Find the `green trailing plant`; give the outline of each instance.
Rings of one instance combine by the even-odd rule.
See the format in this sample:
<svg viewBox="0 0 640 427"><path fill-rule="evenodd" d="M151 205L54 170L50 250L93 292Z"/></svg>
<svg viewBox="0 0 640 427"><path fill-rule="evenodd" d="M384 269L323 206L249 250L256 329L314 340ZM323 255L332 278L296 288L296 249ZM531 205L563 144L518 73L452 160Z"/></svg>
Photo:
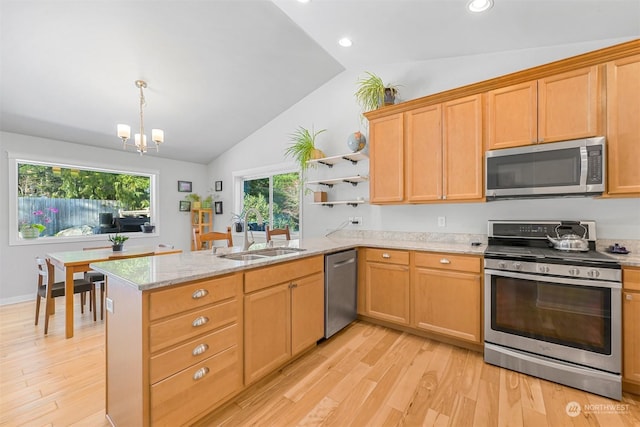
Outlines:
<svg viewBox="0 0 640 427"><path fill-rule="evenodd" d="M113 235L109 235L108 240L114 245L120 245L125 244L123 243L129 239L129 237L128 236L120 235L117 233Z"/></svg>
<svg viewBox="0 0 640 427"><path fill-rule="evenodd" d="M289 135L290 139L292 142L285 152L285 156L291 157L296 161L297 161L303 171L307 169L308 163L307 163L310 159L324 157L323 153L315 147L315 138L321 133L327 130L323 129L316 132L307 129L300 126L295 132Z"/></svg>
<svg viewBox="0 0 640 427"><path fill-rule="evenodd" d="M360 105L363 112L365 112L377 109L385 103L385 91L389 92L394 98L398 91L398 85L385 84L380 77L370 72L365 72L366 76L358 80L358 89L355 94L356 99Z"/></svg>

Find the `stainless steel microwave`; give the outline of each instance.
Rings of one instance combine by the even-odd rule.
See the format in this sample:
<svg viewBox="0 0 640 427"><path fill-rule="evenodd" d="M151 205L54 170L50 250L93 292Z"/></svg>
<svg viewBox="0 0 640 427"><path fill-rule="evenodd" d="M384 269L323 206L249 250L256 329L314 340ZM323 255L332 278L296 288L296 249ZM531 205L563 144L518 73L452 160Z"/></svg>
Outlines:
<svg viewBox="0 0 640 427"><path fill-rule="evenodd" d="M487 201L504 198L519 198L565 196L588 196L600 194L605 190L606 162L605 136L589 138L506 149L487 151L485 159L485 194Z"/></svg>

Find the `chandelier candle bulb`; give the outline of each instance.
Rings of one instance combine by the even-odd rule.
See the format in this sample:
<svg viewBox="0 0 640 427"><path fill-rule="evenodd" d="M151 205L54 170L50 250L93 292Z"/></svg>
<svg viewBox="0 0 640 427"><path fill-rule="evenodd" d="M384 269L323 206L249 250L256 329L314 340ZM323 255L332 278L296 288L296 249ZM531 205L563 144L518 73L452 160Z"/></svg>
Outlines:
<svg viewBox="0 0 640 427"><path fill-rule="evenodd" d="M164 131L160 129L152 129L152 140L158 144L163 142L164 140Z"/></svg>
<svg viewBox="0 0 640 427"><path fill-rule="evenodd" d="M118 137L123 138L121 139L125 140L130 138L130 126L123 124L118 124L117 127L117 131Z"/></svg>

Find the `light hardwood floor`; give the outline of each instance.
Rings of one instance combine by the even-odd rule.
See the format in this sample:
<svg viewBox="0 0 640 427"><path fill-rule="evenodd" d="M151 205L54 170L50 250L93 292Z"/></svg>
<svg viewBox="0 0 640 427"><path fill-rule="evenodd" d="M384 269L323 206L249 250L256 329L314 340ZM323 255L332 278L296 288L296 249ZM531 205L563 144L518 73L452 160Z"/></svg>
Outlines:
<svg viewBox="0 0 640 427"><path fill-rule="evenodd" d="M272 426L413 426L424 425L477 426L640 426L640 397L627 394L619 402L485 364L480 354L363 322L357 322L280 371L259 382L198 424L202 426L240 426L249 425ZM55 426L108 426L104 413L105 380L104 375L104 322L94 322L89 314L80 315L77 306L74 339L64 339L64 306L60 303L51 323L49 336L44 337L42 324L33 326L35 303L22 303L0 307L0 425ZM570 417L565 409L570 402L576 402L580 410L579 416Z"/></svg>

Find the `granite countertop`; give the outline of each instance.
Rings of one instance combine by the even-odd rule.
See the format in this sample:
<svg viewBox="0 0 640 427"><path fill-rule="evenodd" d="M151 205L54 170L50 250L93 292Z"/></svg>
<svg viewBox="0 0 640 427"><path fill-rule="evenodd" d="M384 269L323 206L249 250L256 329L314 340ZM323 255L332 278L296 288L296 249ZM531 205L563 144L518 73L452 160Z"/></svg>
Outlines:
<svg viewBox="0 0 640 427"><path fill-rule="evenodd" d="M486 248L486 235L451 235L431 233L415 233L407 234L388 232L370 232L277 242L275 247L291 247L305 250L280 256L244 261L238 261L219 257L211 251L188 252L170 255L156 256L92 263L92 268L105 274L117 277L141 291L159 288L195 280L212 277L312 256L319 255L360 247L441 252L478 255L483 255ZM640 249L635 242L628 246L632 253L625 255L609 253L605 251L612 242L604 240L598 244L597 250L615 258L624 266L640 266ZM225 253L241 252L240 246L231 248L218 248ZM254 244L252 250L266 249L267 244ZM472 245L471 242L479 242L481 245Z"/></svg>
<svg viewBox="0 0 640 427"><path fill-rule="evenodd" d="M115 276L141 291L159 288L185 282L266 266L277 263L359 247L368 247L392 249L417 250L482 255L486 247L486 243L476 246L471 246L471 241L463 242L458 241L392 240L384 237L370 238L356 237L334 237L316 238L278 242L275 246L304 249L304 251L256 260L238 261L219 257L209 250L159 256L154 256L104 262L92 263L91 268L108 275ZM222 248L223 253L241 252L240 246L231 248ZM267 247L264 243L251 246L253 250L263 249Z"/></svg>

